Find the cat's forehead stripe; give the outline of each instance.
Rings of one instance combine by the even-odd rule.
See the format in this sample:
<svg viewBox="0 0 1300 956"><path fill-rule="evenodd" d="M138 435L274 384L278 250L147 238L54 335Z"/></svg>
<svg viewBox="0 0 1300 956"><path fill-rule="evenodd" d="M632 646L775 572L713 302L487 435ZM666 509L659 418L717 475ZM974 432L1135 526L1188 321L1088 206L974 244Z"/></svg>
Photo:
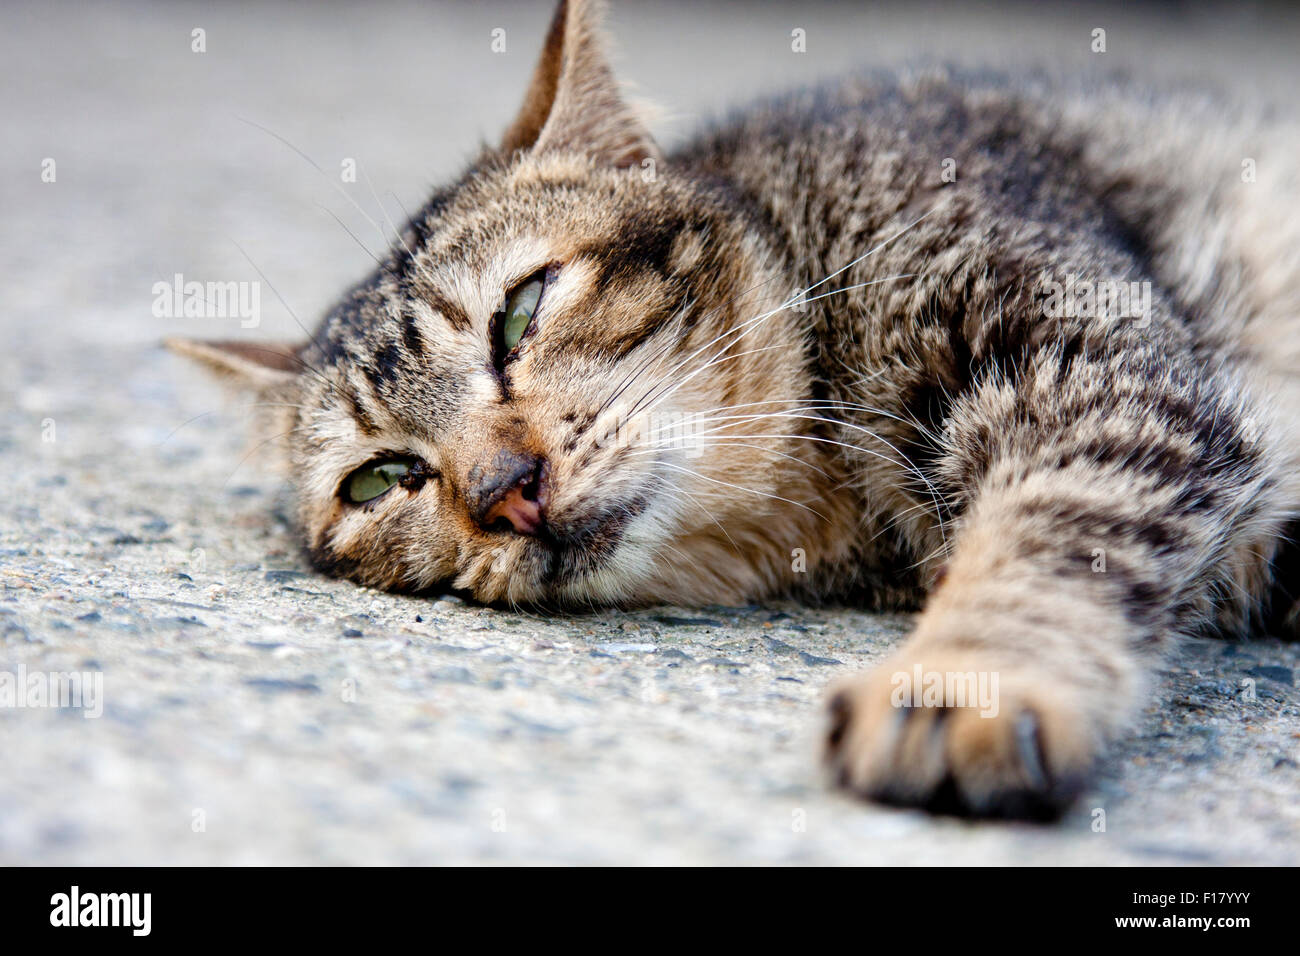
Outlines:
<svg viewBox="0 0 1300 956"><path fill-rule="evenodd" d="M379 434L381 430L374 418L362 403L361 394L351 382L343 394L348 406L348 410L362 433L367 436L373 436Z"/></svg>
<svg viewBox="0 0 1300 956"><path fill-rule="evenodd" d="M456 332L468 332L473 326L473 321L469 313L452 297L443 293L429 278L421 277L410 284L408 292L407 309L429 320L435 315L440 316Z"/></svg>
<svg viewBox="0 0 1300 956"><path fill-rule="evenodd" d="M401 312L402 330L402 340L406 349L415 354L422 354L425 350L425 345L423 337L419 329L417 316L409 304Z"/></svg>

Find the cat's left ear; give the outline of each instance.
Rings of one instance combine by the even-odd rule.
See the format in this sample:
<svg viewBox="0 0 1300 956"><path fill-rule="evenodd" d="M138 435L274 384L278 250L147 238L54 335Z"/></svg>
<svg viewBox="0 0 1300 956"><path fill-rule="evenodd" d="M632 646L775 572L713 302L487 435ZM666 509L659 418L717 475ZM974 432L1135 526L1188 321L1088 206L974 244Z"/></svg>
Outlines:
<svg viewBox="0 0 1300 956"><path fill-rule="evenodd" d="M560 0L521 110L504 136L501 149L507 153L526 148L538 153L563 150L587 154L617 167L639 165L646 157L661 161L662 155L637 113L625 103L605 53L601 26L604 10L603 0Z"/></svg>
<svg viewBox="0 0 1300 956"><path fill-rule="evenodd" d="M171 351L196 361L227 383L250 391L265 392L291 385L298 379L304 364L299 355L299 347L279 342L218 341L172 337L162 343Z"/></svg>

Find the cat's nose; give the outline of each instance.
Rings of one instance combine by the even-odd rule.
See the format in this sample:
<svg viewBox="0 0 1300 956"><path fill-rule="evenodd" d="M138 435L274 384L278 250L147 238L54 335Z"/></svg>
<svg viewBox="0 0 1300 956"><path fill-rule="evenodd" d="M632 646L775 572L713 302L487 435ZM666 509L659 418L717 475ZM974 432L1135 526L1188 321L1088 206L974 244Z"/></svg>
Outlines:
<svg viewBox="0 0 1300 956"><path fill-rule="evenodd" d="M544 528L547 498L546 461L540 456L501 449L487 465L477 465L470 469L466 497L471 515L480 527L488 530L509 528L522 535L536 535Z"/></svg>

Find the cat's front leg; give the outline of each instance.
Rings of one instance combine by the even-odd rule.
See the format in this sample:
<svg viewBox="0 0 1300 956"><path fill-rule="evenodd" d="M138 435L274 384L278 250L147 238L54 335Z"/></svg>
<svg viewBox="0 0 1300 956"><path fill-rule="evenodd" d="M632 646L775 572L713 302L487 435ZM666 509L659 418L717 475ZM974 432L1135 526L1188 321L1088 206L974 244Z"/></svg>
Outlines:
<svg viewBox="0 0 1300 956"><path fill-rule="evenodd" d="M1097 548L1061 529L1053 533L1049 512L1065 504L1047 505L1039 490L1007 489L977 503L956 547L942 584L934 591L911 639L884 664L833 689L827 757L839 784L862 796L884 802L970 815L1051 818L1077 795L1103 745L1118 732L1141 698L1160 615L1135 614L1129 603L1150 594L1123 562L1108 570Z"/></svg>
<svg viewBox="0 0 1300 956"><path fill-rule="evenodd" d="M840 785L859 796L887 804L916 807L942 814L1040 820L1053 820L1075 799L1098 753L1102 739L1085 690L1055 670L1011 666L991 655L974 655L938 642L904 650L878 669L842 683L832 696L828 757ZM971 686L969 703L949 705L923 701L928 690L957 679ZM980 686L993 687L986 698Z"/></svg>
<svg viewBox="0 0 1300 956"><path fill-rule="evenodd" d="M839 783L857 794L882 801L982 816L1049 817L1064 809L1087 780L1090 766L1139 709L1162 649L1174 635L1212 624L1240 629L1261 604L1274 543L1289 509L1269 431L1242 388L1225 378L1224 386L1172 352L1143 352L1135 338L1127 350L1079 349L1076 356L1047 350L1025 366L1017 381L996 375L956 400L947 419L936 475L955 507L945 573L920 614L915 633L891 660L833 690L826 759Z"/></svg>
<svg viewBox="0 0 1300 956"><path fill-rule="evenodd" d="M1051 817L1066 807L1087 779L1092 763L1138 707L1160 648L1170 635L1203 617L1209 594L1244 590L1214 586L1215 578L1249 579L1249 569L1233 566L1234 556L1263 553L1244 537L1259 530L1238 517L1265 514L1259 456L1215 457L1204 450L1231 439L1237 423L1223 407L1203 438L1200 422L1215 410L1184 405L1189 417L1146 429L1141 447L1107 435L1143 434L1120 413L1062 423L1060 430L1046 431L1055 411L1048 399L1032 432L1012 422L986 424L980 434L997 436L1002 446L979 452L989 464L966 472L975 477L942 581L933 591L910 640L885 664L832 690L826 759L838 783L859 795L880 801L979 816ZM1134 416L1151 404L1120 406ZM1096 452L1112 440L1112 455Z"/></svg>
<svg viewBox="0 0 1300 956"><path fill-rule="evenodd" d="M968 535L959 545L950 569L908 642L877 669L842 681L831 693L827 759L839 784L865 798L963 815L1051 819L1076 797L1099 753L1136 705L1144 683L1144 657L1133 648L1142 642L1116 600L1106 595L1106 582L1071 577L1007 553L1005 538L990 531Z"/></svg>

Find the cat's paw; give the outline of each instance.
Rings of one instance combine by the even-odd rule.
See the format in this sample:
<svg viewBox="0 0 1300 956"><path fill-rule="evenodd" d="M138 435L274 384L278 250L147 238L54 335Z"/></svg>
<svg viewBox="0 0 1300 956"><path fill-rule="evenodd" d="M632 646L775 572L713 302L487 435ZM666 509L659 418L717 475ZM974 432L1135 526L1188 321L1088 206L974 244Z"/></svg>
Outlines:
<svg viewBox="0 0 1300 956"><path fill-rule="evenodd" d="M986 817L1049 820L1057 818L1081 790L1095 756L1097 734L1075 702L1074 688L1021 669L978 669L968 658L929 654L898 657L875 670L846 680L833 689L829 700L830 722L825 758L837 784L862 797L890 804L923 808L936 813Z"/></svg>

